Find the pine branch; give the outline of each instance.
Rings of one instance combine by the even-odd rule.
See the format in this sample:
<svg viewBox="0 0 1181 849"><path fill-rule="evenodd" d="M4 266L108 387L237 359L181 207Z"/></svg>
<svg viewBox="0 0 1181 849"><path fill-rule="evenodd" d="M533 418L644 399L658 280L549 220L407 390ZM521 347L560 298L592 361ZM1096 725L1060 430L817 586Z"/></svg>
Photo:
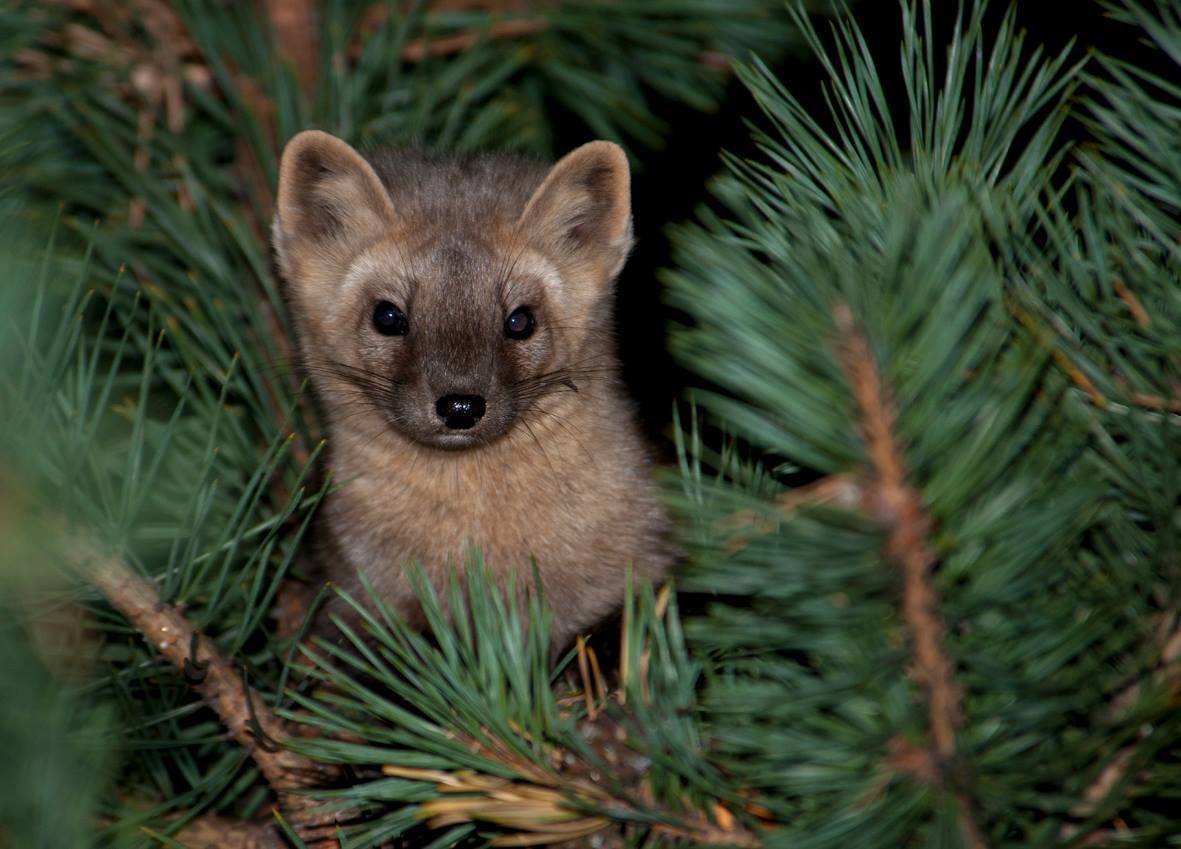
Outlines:
<svg viewBox="0 0 1181 849"><path fill-rule="evenodd" d="M9 441L68 495L129 554L105 580L136 599L149 645L182 627L231 633L235 648L205 670L227 683L202 699L240 724L229 736L102 604L89 609L111 671L88 690L118 703L130 751L123 773L159 805L110 820L173 823L208 805L249 816L273 786L285 807L312 791L368 846L415 839L427 823L447 827L434 846L489 839L476 824L499 824L498 843L525 845L635 821L655 839L736 844L891 846L914 841L1089 844L1122 837L1153 845L1176 829L1172 815L1133 802L1176 786L1177 580L1176 220L1177 192L1173 101L1128 88L1135 73L1118 67L1094 117L1103 148L1069 172L1054 138L1074 69L1024 52L1011 15L989 54L975 7L939 63L928 31L907 3L902 71L911 120L888 113L865 43L842 22L828 63L836 132L826 132L767 71L743 72L780 134L760 137L769 162L741 164L723 189L734 216L683 237L681 301L697 324L685 363L721 387L710 409L765 465L721 459L718 483L685 473L702 540L692 569L710 609L686 618L697 661L682 653L676 616L637 637L625 617L620 693L610 694L594 653L580 645L581 693L563 700L552 694L544 647L519 642L523 622L481 607L430 641L380 622L347 652L385 691L346 680L344 649L319 676L329 687L291 694L324 732L319 739L280 739L328 762L358 764L356 783L329 789L303 771L276 788L277 763L238 775L243 756L272 758L253 733L293 717L242 692L229 660L246 644L275 695L289 674L267 615L290 560L288 521L306 507L285 447L258 459L291 399L268 379L270 339L285 340L281 303L253 304L270 287L263 236L275 146L310 120L372 141L402 140L405 129L464 148L503 138L543 151L543 90L597 127L651 126L640 96L650 88L690 104L704 84L691 63L711 41L687 22L668 66L663 30L582 27L590 2L527 8L505 0L448 0L427 4L428 23L393 20L355 40L353 12L326 3L317 56L347 57L341 69L317 71L315 96L278 66L253 17L233 6L188 4L190 33L145 24L154 47L128 37L124 15L98 22L75 0L72 23L23 59L29 101L54 104L28 127L46 131L36 167L10 169L70 210L116 218L95 247L99 296L22 337L17 361L61 363L32 382L5 375L3 414L54 437ZM94 330L95 304L138 288L158 306L154 319L121 302ZM537 31L497 34L505 12L549 22ZM600 780L626 754L646 763L615 784ZM199 666L180 637L164 656L195 675ZM619 4L621 20L648 22L654 4ZM272 825L244 823L241 841L274 839ZM831 331L836 303L840 356L815 341ZM1155 643L1148 629L1161 609L1171 612ZM1046 198L1067 185L1063 217ZM816 484L784 490L797 470ZM202 817L193 828L240 828Z"/></svg>
<svg viewBox="0 0 1181 849"><path fill-rule="evenodd" d="M857 508L867 496L863 483L855 475L839 473L824 477L812 483L789 490L776 498L777 520L788 520L806 507L831 506L852 509ZM752 529L758 535L774 533L777 526L766 514L747 509L730 515L722 524L723 529L734 534L725 543L724 550L729 554L737 553L748 545L752 535Z"/></svg>
<svg viewBox="0 0 1181 849"><path fill-rule="evenodd" d="M1150 410L1181 414L1181 397L1175 397L1169 398L1137 391L1131 391L1128 396L1129 400L1136 405Z"/></svg>
<svg viewBox="0 0 1181 849"><path fill-rule="evenodd" d="M84 552L75 557L83 574L156 650L190 681L194 689L223 722L236 742L245 749L277 796L281 807L296 827L304 833L336 828L334 819L317 810L319 804L301 791L331 781L333 770L284 748L287 733L261 697L236 673L230 662L207 645L202 651L200 639L177 609L162 602L154 587L113 556Z"/></svg>
<svg viewBox="0 0 1181 849"><path fill-rule="evenodd" d="M584 691L557 698L547 659L547 612L530 593L528 625L521 616L511 588L503 595L480 562L472 562L462 587L454 581L446 594L449 610L464 624L451 632L431 586L419 585L426 619L434 624L432 641L411 629L377 600L361 608L364 635L344 626L345 641L307 650L309 680L321 680L331 692L293 695L302 710L290 718L321 730L323 738L301 740L299 748L315 758L356 764L365 776L375 764L385 778L317 794L330 804L369 814L364 820L344 823L350 840L362 845L400 835L423 822L442 846L453 846L473 823L494 825L505 831L492 836L496 845L542 845L601 833L601 839L646 833L657 839L754 847L763 845L760 835L729 811L732 793L716 794L724 785L698 747L700 730L687 709L695 679L681 643L672 592L643 587L625 600L618 691L610 692L593 649L583 645L578 652L587 672Z"/></svg>
<svg viewBox="0 0 1181 849"><path fill-rule="evenodd" d="M718 817L728 825L715 824L704 817L664 811L651 805L640 807L605 791L600 785L538 770L514 758L505 765L534 779L528 783L470 772L456 773L383 765L384 775L433 783L438 791L448 797L422 803L421 814L431 828L439 829L465 822L486 822L514 830L510 833L493 839L489 845L502 847L557 844L607 831L619 820L648 822L652 835L695 844L720 845L757 849L764 844L754 833L736 825L732 817ZM611 811L611 817L585 813L589 811ZM650 822L656 816L666 821ZM564 753L554 752L561 759Z"/></svg>
<svg viewBox="0 0 1181 849"><path fill-rule="evenodd" d="M917 683L927 691L930 729L937 758L944 762L956 754L955 735L962 722L961 693L954 679L953 665L942 646L946 630L938 612L938 599L929 576L938 559L929 541L933 525L919 494L907 483L904 459L895 438L896 415L865 338L855 324L851 310L843 304L836 309L836 323L841 335L842 360L860 413L860 427L874 474L863 491L871 513L892 528L886 555L900 567L904 578L903 609L914 643L914 672Z"/></svg>
<svg viewBox="0 0 1181 849"><path fill-rule="evenodd" d="M1117 277L1113 282L1113 287L1120 298L1124 301L1137 324L1143 329L1151 328L1151 320L1141 301L1130 288L1125 281Z"/></svg>
<svg viewBox="0 0 1181 849"><path fill-rule="evenodd" d="M718 427L737 436L783 476L715 463L716 482L688 467L685 507L699 528L691 588L710 594L710 613L692 623L698 651L719 659L703 700L724 764L802 841L837 847L854 829L866 845L895 845L908 839L1024 845L1052 833L1074 842L1100 840L1117 831L1150 845L1176 828L1172 817L1138 801L1170 793L1179 722L1172 707L1142 699L1138 713L1095 727L1130 665L1149 669L1145 622L1160 607L1176 610L1177 431L1167 411L1175 382L1176 268L1175 180L1175 106L1115 89L1096 122L1116 144L1076 166L1056 138L1080 66L1024 52L1016 14L1005 16L996 38L983 36L983 5L973 5L938 57L927 4L904 4L903 82L911 114L896 109L860 32L841 21L830 44L805 28L828 72L824 90L831 114L817 119L766 66L740 70L773 126L757 138L765 161L731 159L733 178L719 190L730 220L711 215L681 235L672 289L693 327L673 339L684 362L722 388L701 396ZM843 341L837 359L814 341L833 324L833 303ZM885 551L858 519L865 514L887 529ZM902 604L880 566L884 559L898 570ZM1105 797L1099 807L1073 807L1083 797ZM817 483L791 490L796 475ZM788 497L808 509L784 509Z"/></svg>
<svg viewBox="0 0 1181 849"><path fill-rule="evenodd" d="M1116 793L1123 785L1132 766L1141 761L1140 749L1152 732L1151 726L1141 725L1133 742L1122 747L1103 764L1092 781L1082 791L1081 800L1069 810L1076 817L1090 817L1111 803ZM1147 677L1150 687L1165 692L1168 703L1173 704L1181 687L1181 614L1174 611L1162 617L1162 628L1158 636L1160 658ZM1109 723L1114 725L1127 720L1135 708L1145 687L1145 680L1137 680L1121 691L1112 699ZM1062 836L1070 838L1077 830L1077 825L1067 824L1062 827Z"/></svg>
<svg viewBox="0 0 1181 849"><path fill-rule="evenodd" d="M857 404L861 434L867 450L873 475L863 486L863 501L871 514L891 528L885 555L899 567L903 576L903 617L910 631L913 650L912 677L927 693L928 726L934 746L929 755L936 768L937 786L947 790L946 771L956 752L956 735L963 722L961 689L955 679L953 662L943 647L946 628L940 616L938 596L930 578L938 559L929 538L935 525L919 494L907 481L905 461L896 436L896 415L888 387L884 385L867 340L856 325L850 307L840 303L835 310L842 362ZM986 845L973 817L970 798L956 791L961 823L974 849L985 849ZM933 777L930 769L920 769L916 773L928 781Z"/></svg>

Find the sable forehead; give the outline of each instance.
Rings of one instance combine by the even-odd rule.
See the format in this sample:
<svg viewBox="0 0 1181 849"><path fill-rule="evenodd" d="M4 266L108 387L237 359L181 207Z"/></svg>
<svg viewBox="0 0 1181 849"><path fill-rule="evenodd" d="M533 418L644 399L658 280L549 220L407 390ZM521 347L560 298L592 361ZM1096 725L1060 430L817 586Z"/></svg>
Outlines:
<svg viewBox="0 0 1181 849"><path fill-rule="evenodd" d="M469 291L496 282L499 270L492 251L478 240L459 234L437 239L426 248L425 255L426 265L446 288Z"/></svg>
<svg viewBox="0 0 1181 849"><path fill-rule="evenodd" d="M499 268L494 256L482 244L454 237L438 239L424 248L417 258L414 282L413 309L420 321L441 330L455 331L460 325L470 327L473 332L483 332L493 325L500 311Z"/></svg>
<svg viewBox="0 0 1181 849"><path fill-rule="evenodd" d="M460 284L477 282L493 275L495 262L487 250L475 244L454 239L421 239L413 243L400 236L390 236L364 252L351 263L344 281L346 288L375 285L391 288L392 293L410 296L422 283L433 289L452 280Z"/></svg>
<svg viewBox="0 0 1181 849"><path fill-rule="evenodd" d="M494 240L461 233L421 237L410 244L405 238L390 236L355 260L346 276L345 289L376 289L406 305L410 303L448 305L465 313L464 306L485 310L491 307L510 308L523 304L537 305L543 297L563 302L560 272L554 263L528 245L511 241L498 245Z"/></svg>
<svg viewBox="0 0 1181 849"><path fill-rule="evenodd" d="M446 229L455 227L486 226L491 221L513 222L520 215L530 195L547 173L549 165L537 160L501 153L454 157L413 150L386 150L372 153L369 158L400 214L423 225L428 224Z"/></svg>

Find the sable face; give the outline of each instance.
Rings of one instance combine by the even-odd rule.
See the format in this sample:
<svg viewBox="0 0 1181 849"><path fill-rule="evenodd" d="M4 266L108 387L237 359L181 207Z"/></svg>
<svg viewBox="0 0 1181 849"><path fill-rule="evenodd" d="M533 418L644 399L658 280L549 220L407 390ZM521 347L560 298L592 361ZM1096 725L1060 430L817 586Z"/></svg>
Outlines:
<svg viewBox="0 0 1181 849"><path fill-rule="evenodd" d="M402 168L394 161L379 179L372 166L341 141L312 131L294 138L283 155L275 230L276 249L295 312L306 367L326 403L334 428L385 427L417 443L440 449L463 449L489 442L508 433L552 393L577 391L579 380L592 378L609 355L610 286L631 244L626 159L616 146L599 142L579 148L548 171L501 159L449 175L461 166L452 160L433 165L419 159ZM400 175L413 184L398 186Z"/></svg>
<svg viewBox="0 0 1181 849"><path fill-rule="evenodd" d="M504 433L545 394L573 389L570 357L562 354L558 330L559 304L548 294L561 283L555 268L529 249L514 257L470 234L427 239L421 244L378 244L364 251L352 263L341 288L340 312L324 327L326 347L343 359L312 367L320 383L333 383L343 410L370 404L390 427L412 440L437 448L458 449L493 440Z"/></svg>

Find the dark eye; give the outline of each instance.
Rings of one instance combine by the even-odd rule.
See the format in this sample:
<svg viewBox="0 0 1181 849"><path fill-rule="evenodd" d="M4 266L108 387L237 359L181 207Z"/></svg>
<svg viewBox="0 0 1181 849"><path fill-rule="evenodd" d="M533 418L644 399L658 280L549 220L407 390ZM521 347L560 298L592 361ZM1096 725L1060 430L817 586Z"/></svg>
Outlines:
<svg viewBox="0 0 1181 849"><path fill-rule="evenodd" d="M405 314L397 307L386 301L381 301L375 306L372 319L374 327L380 334L390 336L405 335L408 330L408 320Z"/></svg>
<svg viewBox="0 0 1181 849"><path fill-rule="evenodd" d="M512 339L520 340L525 339L532 335L535 325L532 313L529 308L521 306L515 309L506 319L504 327L506 336Z"/></svg>

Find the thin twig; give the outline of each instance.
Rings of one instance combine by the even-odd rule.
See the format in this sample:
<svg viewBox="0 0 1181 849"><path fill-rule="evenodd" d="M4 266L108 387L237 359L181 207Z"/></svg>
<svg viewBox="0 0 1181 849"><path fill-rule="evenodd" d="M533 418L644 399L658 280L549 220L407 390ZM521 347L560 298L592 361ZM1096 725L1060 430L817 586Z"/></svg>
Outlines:
<svg viewBox="0 0 1181 849"><path fill-rule="evenodd" d="M172 836L172 840L182 845L194 847L217 847L221 849L286 849L288 844L275 828L272 820L245 821L229 819L212 814L206 814L185 825L181 830Z"/></svg>
<svg viewBox="0 0 1181 849"><path fill-rule="evenodd" d="M579 670L582 682L588 718L593 721L597 715L597 709L590 676L585 638L580 634L577 639L577 655Z"/></svg>
<svg viewBox="0 0 1181 849"><path fill-rule="evenodd" d="M1159 687L1174 689L1181 687L1181 610L1172 610L1164 613L1158 623L1155 644L1160 647L1160 657L1149 675L1153 684ZM1117 721L1128 714L1139 698L1142 688L1142 680L1136 680L1119 692L1111 702L1111 720Z"/></svg>
<svg viewBox="0 0 1181 849"><path fill-rule="evenodd" d="M1009 307L1014 316L1032 333L1037 340L1047 347L1055 361L1075 385L1085 393L1096 408L1107 409L1111 406L1108 400L1099 390L1094 383L1060 346L1054 341L1054 334L1039 323L1032 313L1018 305L1010 303ZM1156 395L1137 391L1130 391L1125 398L1130 404L1150 410L1181 414L1181 398ZM1147 328L1150 324L1148 313L1135 295L1122 280L1116 279L1113 286L1121 298L1126 303L1134 318L1141 327Z"/></svg>
<svg viewBox="0 0 1181 849"><path fill-rule="evenodd" d="M777 497L775 503L777 514L744 509L725 517L718 522L719 530L737 532L728 537L722 547L727 554L735 554L747 547L753 538L773 533L781 521L792 518L803 508L825 506L854 509L862 503L863 495L861 482L853 475L841 473L827 476L811 483L788 490Z"/></svg>
<svg viewBox="0 0 1181 849"><path fill-rule="evenodd" d="M1140 407L1158 411L1165 411L1173 413L1181 413L1181 398L1169 398L1142 392L1133 391L1129 393L1128 400Z"/></svg>
<svg viewBox="0 0 1181 849"><path fill-rule="evenodd" d="M419 816L435 829L466 822L487 822L511 829L515 832L494 839L492 845L501 846L543 845L566 842L576 837L585 837L610 827L614 821L607 816L584 813L588 809L626 810L640 813L631 802L611 795L598 786L582 781L564 782L560 776L550 776L546 783L523 783L467 771L451 772L386 765L381 770L387 776L431 782L447 797L421 803ZM739 826L731 815L720 817L717 825L698 815L687 818L672 814L669 818L682 820L674 824L666 822L652 825L652 831L663 836L699 844L724 845L756 849L763 844L753 833ZM536 769L524 770L536 775Z"/></svg>
<svg viewBox="0 0 1181 849"><path fill-rule="evenodd" d="M406 42L401 53L403 61L410 63L420 62L429 57L442 57L464 52L484 40L505 40L536 34L550 27L550 19L545 17L516 17L492 22L489 26L469 29L459 33L434 39L421 38ZM522 0L435 0L427 5L427 12L483 11L493 15L530 12L529 3ZM700 65L714 71L729 73L733 71L735 58L717 50L704 50L696 57ZM380 3L370 6L364 14L359 28L362 38L384 24L389 16L389 4ZM349 46L349 58L355 60L361 53L361 44L355 43Z"/></svg>
<svg viewBox="0 0 1181 849"><path fill-rule="evenodd" d="M929 576L937 558L928 541L933 524L918 493L907 483L904 460L895 439L895 412L878 373L866 339L854 325L851 311L842 305L837 312L837 321L843 337L842 360L859 408L861 428L874 475L864 488L872 512L892 527L887 546L889 557L901 567L904 581L903 612L914 642L914 674L928 695L928 721L937 754L944 760L954 755L956 730L961 722L960 693L953 677L953 666L942 645L946 630L938 614L938 600Z"/></svg>
<svg viewBox="0 0 1181 849"><path fill-rule="evenodd" d="M1107 401L1091 380L1056 343L1052 332L1042 327L1032 313L1017 304L1010 303L1009 307L1015 316L1034 336L1039 342L1046 346L1057 363L1077 387L1087 394L1094 406L1100 409L1107 409Z"/></svg>
<svg viewBox="0 0 1181 849"><path fill-rule="evenodd" d="M586 810L632 811L636 813L659 813L664 822L650 826L653 833L697 844L722 845L757 849L763 844L757 835L731 819L714 823L698 812L661 810L652 798L651 789L638 773L634 781L636 797L644 807L638 807L635 801L613 796L595 780L545 769L518 755L509 745L484 729L487 743L467 735L456 735L476 754L496 760L524 779L523 783L467 771L450 772L385 765L382 770L386 775L434 782L441 793L477 793L477 798L464 800L450 798L422 805L422 817L448 816L447 822L482 820L519 829L519 834L503 836L497 845L536 845L570 840L551 825L581 817L591 833L609 827L615 820L606 816L597 828L589 829L591 819L599 818ZM548 754L554 763L570 765L571 753L556 747ZM621 744L626 738L621 726L608 736ZM620 778L620 758L605 757L615 767ZM510 811L497 806L512 803ZM604 712L598 715L612 723Z"/></svg>
<svg viewBox="0 0 1181 849"><path fill-rule="evenodd" d="M549 27L549 19L538 17L536 18L519 18L495 22L482 29L475 29L433 39L416 39L408 42L403 46L401 56L404 61L410 63L418 63L428 58L448 56L463 52L473 47L482 40L506 40L540 33Z"/></svg>
<svg viewBox="0 0 1181 849"><path fill-rule="evenodd" d="M944 783L943 767L956 753L956 733L962 722L962 694L954 676L954 666L943 646L946 630L939 613L939 600L930 575L938 557L929 541L934 523L917 491L908 483L904 456L896 438L896 412L888 390L881 377L865 336L856 325L849 306L839 304L834 313L840 335L840 356L858 408L861 433L869 457L872 477L862 485L865 508L890 528L886 549L888 558L899 566L903 579L902 614L912 638L912 676L926 694L928 725L933 745L932 755L940 785ZM962 826L974 847L984 847L984 841L974 821L969 800L960 793L956 794Z"/></svg>
<svg viewBox="0 0 1181 849"><path fill-rule="evenodd" d="M591 675L595 685L596 695L599 702L606 705L608 694L606 683L594 648L587 646L587 655L590 665Z"/></svg>
<svg viewBox="0 0 1181 849"><path fill-rule="evenodd" d="M1140 327L1146 329L1152 324L1147 311L1140 300L1122 279L1116 278L1113 284L1116 293L1126 304L1134 319Z"/></svg>
<svg viewBox="0 0 1181 849"><path fill-rule="evenodd" d="M430 0L427 5L429 12L454 12L480 10L491 12L498 12L515 11L520 12L527 11L529 4L528 0Z"/></svg>

